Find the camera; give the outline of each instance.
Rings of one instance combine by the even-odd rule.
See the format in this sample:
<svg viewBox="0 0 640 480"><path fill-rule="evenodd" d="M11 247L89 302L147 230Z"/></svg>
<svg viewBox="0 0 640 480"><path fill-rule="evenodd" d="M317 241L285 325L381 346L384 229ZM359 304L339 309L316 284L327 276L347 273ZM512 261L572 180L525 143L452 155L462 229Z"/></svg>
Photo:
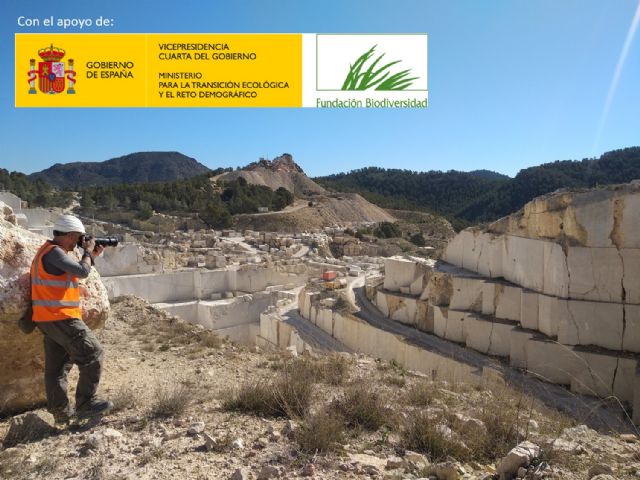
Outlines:
<svg viewBox="0 0 640 480"><path fill-rule="evenodd" d="M116 247L119 242L118 238L114 237L95 237L95 246L112 247ZM77 245L82 248L83 243L92 239L93 237L90 235L82 235L79 239Z"/></svg>

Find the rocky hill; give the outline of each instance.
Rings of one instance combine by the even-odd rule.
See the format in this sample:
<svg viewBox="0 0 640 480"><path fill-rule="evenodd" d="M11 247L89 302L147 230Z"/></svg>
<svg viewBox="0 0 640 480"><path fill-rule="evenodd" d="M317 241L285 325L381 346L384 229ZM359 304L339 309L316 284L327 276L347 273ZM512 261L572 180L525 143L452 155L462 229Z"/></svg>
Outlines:
<svg viewBox="0 0 640 480"><path fill-rule="evenodd" d="M295 162L290 154L285 153L271 161L263 159L257 162L250 164L242 169L224 173L211 178L214 180L219 180L224 181L235 180L240 177L245 179L248 183L253 184L267 186L274 191L282 187L293 193L297 197L301 197L318 193L324 193L325 189L306 176L301 167Z"/></svg>
<svg viewBox="0 0 640 480"><path fill-rule="evenodd" d="M281 212L262 214L238 215L234 217L234 227L240 229L245 229L287 232L291 233L303 231L308 231L334 225L348 225L353 223L370 222L392 222L396 221L395 217L383 209L369 202L356 193L337 193L335 194L319 194L311 196L304 200L300 199L291 207L287 208Z"/></svg>
<svg viewBox="0 0 640 480"><path fill-rule="evenodd" d="M64 164L56 164L42 171L34 173L28 176L31 180L41 179L50 184L62 188L73 188L94 185L98 186L128 183L138 183L168 181L187 178L210 172L210 169L191 158L177 152L139 152L100 162L76 162Z"/></svg>

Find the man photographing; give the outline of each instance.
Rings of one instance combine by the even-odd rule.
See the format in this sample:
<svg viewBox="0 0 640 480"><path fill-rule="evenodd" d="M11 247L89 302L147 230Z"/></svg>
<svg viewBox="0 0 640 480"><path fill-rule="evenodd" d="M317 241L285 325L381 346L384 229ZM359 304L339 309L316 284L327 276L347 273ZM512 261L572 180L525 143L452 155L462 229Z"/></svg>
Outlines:
<svg viewBox="0 0 640 480"><path fill-rule="evenodd" d="M56 423L67 423L73 414L67 395L67 376L74 363L79 368L79 378L76 391L75 415L79 418L87 418L105 413L114 406L110 401L98 399L96 393L101 375L103 355L102 347L94 334L82 320L79 280L89 275L94 259L102 253L104 246L95 246L95 240L85 238L85 227L79 219L71 215L62 215L54 225L53 240L48 240L39 249L32 263L31 273L33 320L44 336L45 366L45 381L48 409L54 416ZM69 255L80 242L84 252L80 263Z"/></svg>

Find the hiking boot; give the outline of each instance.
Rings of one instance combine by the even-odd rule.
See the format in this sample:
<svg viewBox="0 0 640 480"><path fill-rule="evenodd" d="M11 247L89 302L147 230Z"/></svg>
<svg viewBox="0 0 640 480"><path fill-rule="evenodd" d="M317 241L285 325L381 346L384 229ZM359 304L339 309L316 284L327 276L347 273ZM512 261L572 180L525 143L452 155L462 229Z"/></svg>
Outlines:
<svg viewBox="0 0 640 480"><path fill-rule="evenodd" d="M76 410L76 417L81 419L88 418L104 414L111 410L114 406L112 402L107 400L100 400L96 399L88 402Z"/></svg>
<svg viewBox="0 0 640 480"><path fill-rule="evenodd" d="M73 416L73 412L69 409L62 409L49 412L54 416L54 423L58 425L68 424Z"/></svg>

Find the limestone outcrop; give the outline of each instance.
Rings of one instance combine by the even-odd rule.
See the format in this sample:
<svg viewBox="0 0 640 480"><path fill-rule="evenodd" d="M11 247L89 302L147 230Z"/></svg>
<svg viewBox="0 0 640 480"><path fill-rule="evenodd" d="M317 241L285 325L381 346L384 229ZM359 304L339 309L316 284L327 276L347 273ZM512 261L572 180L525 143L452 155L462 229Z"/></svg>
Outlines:
<svg viewBox="0 0 640 480"><path fill-rule="evenodd" d="M640 357L640 191L640 184L633 183L577 192L562 191L534 199L520 211L483 228L466 229L453 238L445 250L442 261L432 266L407 258L386 259L384 282L369 280L368 297L389 317L486 354L506 358L513 367L521 368L546 381L569 386L574 392L603 397L614 396L633 410L635 421L640 423L640 374L636 373Z"/></svg>
<svg viewBox="0 0 640 480"><path fill-rule="evenodd" d="M42 342L42 336L37 330L27 336L17 328L17 321L27 309L30 301L30 266L37 249L47 239L0 219L0 351L2 355L0 359L0 415L26 409L42 403L45 398L43 380L43 370L44 362ZM102 327L109 313L109 303L106 291L97 272L93 268L90 276L82 282L82 301L83 319L91 329Z"/></svg>

